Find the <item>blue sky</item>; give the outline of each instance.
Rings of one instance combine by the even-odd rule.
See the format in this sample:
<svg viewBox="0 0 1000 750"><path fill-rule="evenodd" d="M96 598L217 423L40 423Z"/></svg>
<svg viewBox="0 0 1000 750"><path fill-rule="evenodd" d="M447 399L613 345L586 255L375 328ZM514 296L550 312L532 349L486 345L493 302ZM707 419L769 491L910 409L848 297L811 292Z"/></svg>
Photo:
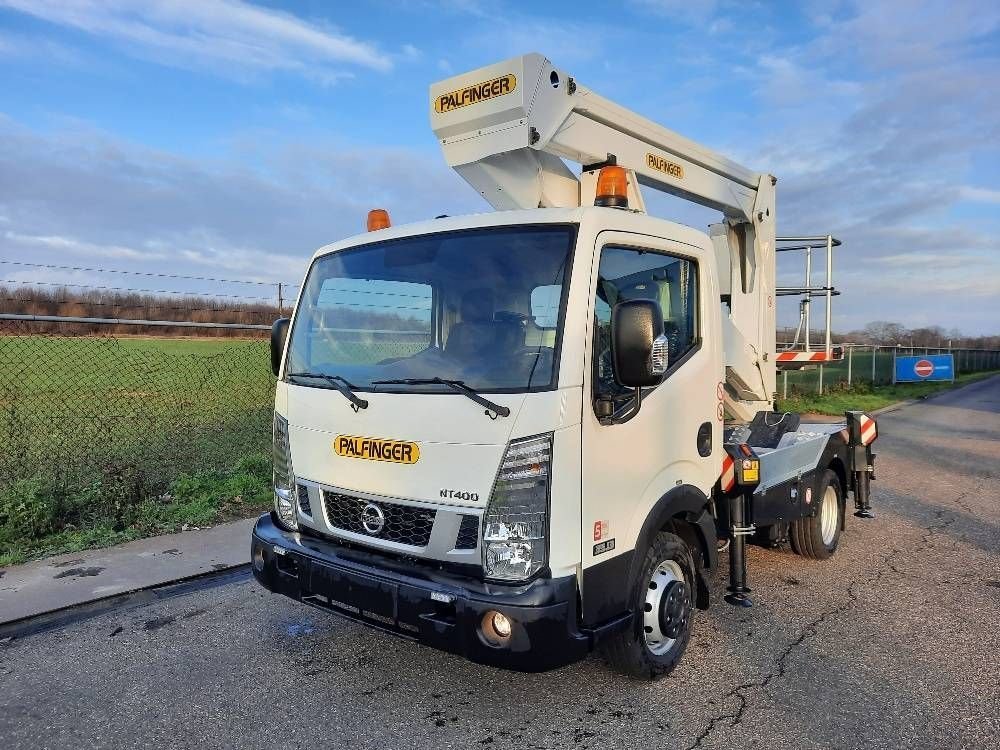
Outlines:
<svg viewBox="0 0 1000 750"><path fill-rule="evenodd" d="M832 232L846 241L837 265L837 328L845 330L882 318L914 326L936 324L974 334L1000 331L1000 41L1000 5L984 2L689 2L644 0L604 3L421 2L275 3L193 0L171 2L0 0L0 259L296 282L315 247L359 231L368 207L386 206L396 222L484 209L479 197L445 167L429 128L427 86L438 79L518 54L539 50L587 86L751 167L778 175L779 233ZM40 270L0 263L0 279L109 284L108 275ZM651 200L657 212L699 227L712 220L712 213L668 200ZM176 289L232 292L232 287L194 282Z"/></svg>

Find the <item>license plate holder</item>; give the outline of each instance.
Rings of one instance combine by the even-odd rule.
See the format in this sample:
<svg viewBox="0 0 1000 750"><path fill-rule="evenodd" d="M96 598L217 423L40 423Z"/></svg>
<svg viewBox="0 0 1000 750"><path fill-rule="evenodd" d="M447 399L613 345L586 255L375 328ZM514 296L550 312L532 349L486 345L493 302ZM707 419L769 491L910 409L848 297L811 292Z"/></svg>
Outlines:
<svg viewBox="0 0 1000 750"><path fill-rule="evenodd" d="M397 606L398 598L398 586L371 576L346 570L332 566L314 563L312 567L310 586L313 593L328 597L334 606L340 603L357 609L362 616L384 622L388 620L395 624L398 620Z"/></svg>

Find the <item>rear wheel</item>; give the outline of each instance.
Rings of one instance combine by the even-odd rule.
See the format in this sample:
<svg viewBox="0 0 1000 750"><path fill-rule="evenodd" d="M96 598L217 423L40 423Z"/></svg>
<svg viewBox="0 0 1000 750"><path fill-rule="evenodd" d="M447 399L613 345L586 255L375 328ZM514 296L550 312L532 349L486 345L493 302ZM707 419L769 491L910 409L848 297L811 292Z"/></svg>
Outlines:
<svg viewBox="0 0 1000 750"><path fill-rule="evenodd" d="M611 637L602 647L603 655L614 668L632 677L643 679L656 679L670 673L681 658L689 640L695 601L696 575L694 559L686 543L674 534L664 532L657 535L646 552L633 595L634 618L630 628Z"/></svg>
<svg viewBox="0 0 1000 750"><path fill-rule="evenodd" d="M797 554L814 559L826 559L833 555L838 545L843 523L844 504L843 499L843 491L838 476L831 470L826 470L822 476L815 496L818 502L813 516L796 520L790 524L789 537L793 549Z"/></svg>

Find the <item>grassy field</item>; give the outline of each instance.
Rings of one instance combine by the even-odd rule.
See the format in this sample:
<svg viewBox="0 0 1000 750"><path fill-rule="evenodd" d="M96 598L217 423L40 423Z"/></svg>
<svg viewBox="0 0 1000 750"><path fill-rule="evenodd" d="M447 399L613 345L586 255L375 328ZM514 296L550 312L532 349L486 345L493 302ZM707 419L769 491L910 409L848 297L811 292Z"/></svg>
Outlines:
<svg viewBox="0 0 1000 750"><path fill-rule="evenodd" d="M6 449L0 453L0 564L9 564L35 556L102 545L191 525L202 525L254 512L269 503L269 450L273 389L266 340L79 337L36 335L0 335L0 430Z"/></svg>
<svg viewBox="0 0 1000 750"><path fill-rule="evenodd" d="M814 393L790 393L788 399L779 399L779 408L783 411L815 413L833 415L841 415L847 410L857 409L871 411L902 401L927 397L954 387L995 375L998 371L978 372L958 376L954 384L946 382L932 382L885 385L873 387L868 383L855 384L852 388L845 385L835 386L821 396Z"/></svg>

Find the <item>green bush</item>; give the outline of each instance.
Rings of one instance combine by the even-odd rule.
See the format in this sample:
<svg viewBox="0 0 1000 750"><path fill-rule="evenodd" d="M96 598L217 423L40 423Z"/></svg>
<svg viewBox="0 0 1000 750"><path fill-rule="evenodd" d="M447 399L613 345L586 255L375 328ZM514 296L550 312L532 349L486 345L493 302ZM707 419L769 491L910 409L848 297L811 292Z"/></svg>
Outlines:
<svg viewBox="0 0 1000 750"><path fill-rule="evenodd" d="M180 474L165 487L153 484L139 471L122 471L106 468L100 480L86 485L63 485L56 479L35 478L16 481L0 489L0 564L11 564L42 555L111 544L142 536L178 530L186 526L201 526L250 515L268 507L271 502L271 460L267 454L253 453L241 459L231 470Z"/></svg>
<svg viewBox="0 0 1000 750"><path fill-rule="evenodd" d="M0 542L5 544L20 539L33 539L55 531L60 502L58 497L39 478L30 480L20 480L4 488L0 493Z"/></svg>

